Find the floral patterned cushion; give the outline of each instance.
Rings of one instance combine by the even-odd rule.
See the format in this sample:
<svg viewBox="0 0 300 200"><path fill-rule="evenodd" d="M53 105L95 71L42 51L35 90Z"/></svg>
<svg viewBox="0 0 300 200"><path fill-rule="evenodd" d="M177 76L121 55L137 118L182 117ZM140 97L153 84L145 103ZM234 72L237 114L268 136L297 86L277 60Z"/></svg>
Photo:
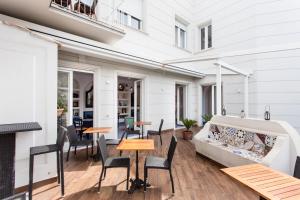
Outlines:
<svg viewBox="0 0 300 200"><path fill-rule="evenodd" d="M227 127L218 125L211 124L210 126L210 130L208 136L209 139L217 141L226 144L243 149L250 151L260 156L266 156L270 151L274 145L277 137L263 134L246 131L231 127Z"/></svg>

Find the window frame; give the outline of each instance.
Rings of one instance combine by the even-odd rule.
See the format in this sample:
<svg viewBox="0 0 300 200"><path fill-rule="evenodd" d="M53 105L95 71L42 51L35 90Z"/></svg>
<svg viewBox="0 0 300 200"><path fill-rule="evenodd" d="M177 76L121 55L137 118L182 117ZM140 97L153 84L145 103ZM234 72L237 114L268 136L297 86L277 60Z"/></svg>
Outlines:
<svg viewBox="0 0 300 200"><path fill-rule="evenodd" d="M120 24L126 26L135 30L143 31L142 30L142 20L123 11L118 9L117 11L118 15L118 20ZM138 23L138 28L136 28L136 27L132 25L132 19L133 19L138 22L137 25Z"/></svg>
<svg viewBox="0 0 300 200"><path fill-rule="evenodd" d="M208 22L198 26L198 50L201 51L209 50L209 49L213 48L213 40L212 23L210 22ZM204 33L204 37L203 39L203 35Z"/></svg>
<svg viewBox="0 0 300 200"><path fill-rule="evenodd" d="M176 19L175 24L175 38L174 36L175 42L175 46L179 48L186 49L187 49L187 26L188 25L184 24ZM183 33L183 38L182 40L181 33Z"/></svg>

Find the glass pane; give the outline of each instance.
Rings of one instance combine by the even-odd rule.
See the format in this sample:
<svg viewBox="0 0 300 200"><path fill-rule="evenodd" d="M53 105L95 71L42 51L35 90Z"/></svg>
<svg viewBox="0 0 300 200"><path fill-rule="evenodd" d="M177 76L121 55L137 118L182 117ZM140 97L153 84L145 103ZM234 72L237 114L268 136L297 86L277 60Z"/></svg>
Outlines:
<svg viewBox="0 0 300 200"><path fill-rule="evenodd" d="M131 20L131 27L132 27L139 30L141 27L140 26L140 22L142 22L138 19L134 17L132 17Z"/></svg>
<svg viewBox="0 0 300 200"><path fill-rule="evenodd" d="M63 109L63 111L62 115L58 116L58 123L59 123L64 126L66 126L70 124L69 121L69 110L68 112L69 104L68 106L69 98L69 73L67 72L58 71L58 81L57 100L57 108L59 109Z"/></svg>
<svg viewBox="0 0 300 200"><path fill-rule="evenodd" d="M69 76L67 72L58 72L58 87L61 88L68 88L68 86Z"/></svg>
<svg viewBox="0 0 300 200"><path fill-rule="evenodd" d="M205 49L205 28L201 28L201 50Z"/></svg>
<svg viewBox="0 0 300 200"><path fill-rule="evenodd" d="M180 46L181 48L185 48L186 46L186 41L185 40L186 36L186 32L184 30L180 29Z"/></svg>
<svg viewBox="0 0 300 200"><path fill-rule="evenodd" d="M208 27L208 48L212 47L212 27L210 24Z"/></svg>

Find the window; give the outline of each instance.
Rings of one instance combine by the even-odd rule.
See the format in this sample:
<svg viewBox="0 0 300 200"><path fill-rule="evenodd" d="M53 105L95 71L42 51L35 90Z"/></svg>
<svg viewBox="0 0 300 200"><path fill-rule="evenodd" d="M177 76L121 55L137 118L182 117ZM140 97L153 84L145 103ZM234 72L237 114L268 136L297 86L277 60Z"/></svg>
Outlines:
<svg viewBox="0 0 300 200"><path fill-rule="evenodd" d="M187 34L186 29L187 29L186 25L183 24L177 21L176 20L175 27L175 44L177 47L184 48L184 49L187 48Z"/></svg>
<svg viewBox="0 0 300 200"><path fill-rule="evenodd" d="M198 49L203 50L208 49L212 47L212 25L210 24L206 24L208 25L200 26L199 29L199 39L200 37L199 41L200 45L199 44L200 48Z"/></svg>
<svg viewBox="0 0 300 200"><path fill-rule="evenodd" d="M135 17L130 15L127 13L120 10L118 10L118 17L119 23L124 25L127 26L131 27L138 30L141 30L141 20Z"/></svg>

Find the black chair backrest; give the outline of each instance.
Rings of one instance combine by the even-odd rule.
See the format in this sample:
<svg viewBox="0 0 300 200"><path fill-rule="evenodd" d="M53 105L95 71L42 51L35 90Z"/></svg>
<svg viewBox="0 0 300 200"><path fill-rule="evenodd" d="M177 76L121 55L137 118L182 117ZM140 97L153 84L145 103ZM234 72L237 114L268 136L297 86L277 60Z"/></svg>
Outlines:
<svg viewBox="0 0 300 200"><path fill-rule="evenodd" d="M103 166L105 162L108 157L107 147L106 142L104 135L101 135L99 139L98 138L98 143L100 151L102 163Z"/></svg>
<svg viewBox="0 0 300 200"><path fill-rule="evenodd" d="M73 125L77 128L82 128L83 122L83 120L78 116L74 116L73 119Z"/></svg>
<svg viewBox="0 0 300 200"><path fill-rule="evenodd" d="M121 143L125 136L126 132L127 131L123 131L123 133L119 141L119 145Z"/></svg>
<svg viewBox="0 0 300 200"><path fill-rule="evenodd" d="M177 144L177 140L176 136L173 135L171 140L168 152L167 158L170 164L172 163L173 158Z"/></svg>
<svg viewBox="0 0 300 200"><path fill-rule="evenodd" d="M298 155L297 157L294 170L294 175L293 176L299 179L300 179L300 158Z"/></svg>
<svg viewBox="0 0 300 200"><path fill-rule="evenodd" d="M61 126L60 125L58 129L57 140L57 144L60 149L62 149L64 145L67 132L67 129L65 127Z"/></svg>
<svg viewBox="0 0 300 200"><path fill-rule="evenodd" d="M164 123L164 119L161 119L161 120L159 128L159 133L161 133L163 124Z"/></svg>
<svg viewBox="0 0 300 200"><path fill-rule="evenodd" d="M76 144L78 140L75 126L73 125L71 125L67 127L67 135L68 139L71 144Z"/></svg>

